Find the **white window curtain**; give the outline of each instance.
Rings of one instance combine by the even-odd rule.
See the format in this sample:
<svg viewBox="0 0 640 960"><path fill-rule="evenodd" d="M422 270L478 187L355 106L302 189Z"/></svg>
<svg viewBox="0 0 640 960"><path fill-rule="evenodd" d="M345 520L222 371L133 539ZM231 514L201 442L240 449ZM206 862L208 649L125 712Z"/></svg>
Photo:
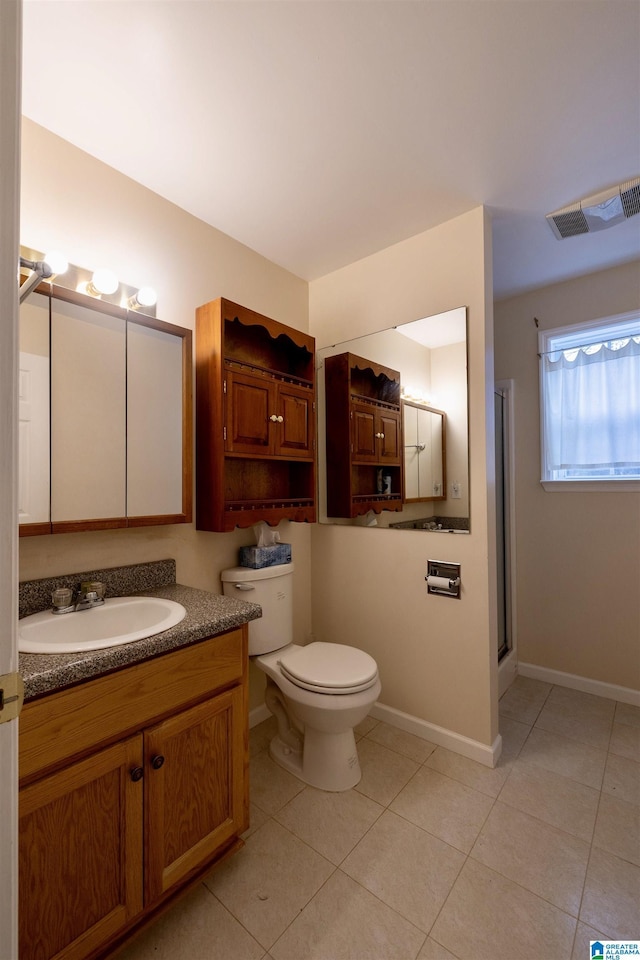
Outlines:
<svg viewBox="0 0 640 960"><path fill-rule="evenodd" d="M546 470L546 479L602 478L613 477L640 478L640 336L623 340L551 352L541 356Z"/></svg>

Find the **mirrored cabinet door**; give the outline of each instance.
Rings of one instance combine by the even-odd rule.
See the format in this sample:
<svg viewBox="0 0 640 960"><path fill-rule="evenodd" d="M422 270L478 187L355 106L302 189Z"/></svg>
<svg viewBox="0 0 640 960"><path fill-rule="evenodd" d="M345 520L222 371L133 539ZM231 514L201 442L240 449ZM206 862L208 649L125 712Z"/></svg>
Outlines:
<svg viewBox="0 0 640 960"><path fill-rule="evenodd" d="M19 522L23 527L23 532L42 532L37 525L50 523L50 351L49 298L35 293L20 306L19 333L19 445L18 490Z"/></svg>
<svg viewBox="0 0 640 960"><path fill-rule="evenodd" d="M404 489L404 499L405 503L432 500L445 499L445 412L421 404L403 401L404 447L405 452Z"/></svg>
<svg viewBox="0 0 640 960"><path fill-rule="evenodd" d="M183 507L183 336L130 321L127 336L127 516L131 518L182 514Z"/></svg>
<svg viewBox="0 0 640 960"><path fill-rule="evenodd" d="M126 313L122 311L115 315L53 298L51 316L51 523L126 517Z"/></svg>

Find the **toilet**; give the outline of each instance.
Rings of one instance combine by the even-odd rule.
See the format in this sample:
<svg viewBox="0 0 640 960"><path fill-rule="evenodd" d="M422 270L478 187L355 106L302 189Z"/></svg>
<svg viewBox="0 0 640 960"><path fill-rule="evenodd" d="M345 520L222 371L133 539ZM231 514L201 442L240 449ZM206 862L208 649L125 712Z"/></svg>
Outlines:
<svg viewBox="0 0 640 960"><path fill-rule="evenodd" d="M238 567L222 571L223 594L261 604L262 618L249 622L249 657L268 676L264 702L277 719L278 732L270 743L270 755L278 764L309 785L328 791L344 791L359 783L361 773L353 730L366 716L382 690L375 660L365 652L351 646L315 641L304 646L293 643L292 577L294 564L289 563L257 569Z"/></svg>

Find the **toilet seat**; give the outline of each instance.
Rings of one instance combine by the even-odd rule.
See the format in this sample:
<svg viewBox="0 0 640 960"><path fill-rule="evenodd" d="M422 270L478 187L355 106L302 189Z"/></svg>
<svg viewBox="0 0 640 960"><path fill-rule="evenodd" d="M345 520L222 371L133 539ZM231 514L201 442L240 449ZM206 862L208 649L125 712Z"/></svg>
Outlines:
<svg viewBox="0 0 640 960"><path fill-rule="evenodd" d="M376 683L378 676L377 665L374 659L362 650L345 645L315 641L305 646L287 648L277 660L282 673L290 682L299 687L317 693L342 695L361 692L370 688Z"/></svg>

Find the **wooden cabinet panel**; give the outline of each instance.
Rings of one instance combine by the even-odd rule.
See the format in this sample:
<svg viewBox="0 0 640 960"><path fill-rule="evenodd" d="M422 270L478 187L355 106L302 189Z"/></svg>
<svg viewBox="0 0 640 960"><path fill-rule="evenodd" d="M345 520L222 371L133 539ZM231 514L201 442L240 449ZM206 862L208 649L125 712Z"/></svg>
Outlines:
<svg viewBox="0 0 640 960"><path fill-rule="evenodd" d="M21 960L46 960L51 957L79 960L125 926L143 908L142 839L143 782L132 780L130 771L142 763L142 736L135 736L22 789L20 793L19 850L19 928Z"/></svg>
<svg viewBox="0 0 640 960"><path fill-rule="evenodd" d="M401 437L400 414L395 412L388 411L380 413L378 418L379 428L377 432L381 435L379 438L379 458L381 463L386 464L400 464L401 460Z"/></svg>
<svg viewBox="0 0 640 960"><path fill-rule="evenodd" d="M375 433L377 434L375 417L373 408L354 401L351 404L352 432L352 441L353 445L352 456L354 461L376 462L377 450Z"/></svg>
<svg viewBox="0 0 640 960"><path fill-rule="evenodd" d="M269 415L275 409L273 383L251 375L229 371L226 375L226 426L225 449L232 453L262 454L269 453L272 447Z"/></svg>
<svg viewBox="0 0 640 960"><path fill-rule="evenodd" d="M314 444L315 432L314 400L308 389L289 384L280 384L278 390L276 403L277 415L283 419L275 422L275 444L274 453L294 458L313 459L315 454Z"/></svg>
<svg viewBox="0 0 640 960"><path fill-rule="evenodd" d="M243 729L241 688L236 688L172 718L145 732L145 749L147 776L146 806L147 814L147 866L146 895L148 903L155 900L218 849L245 829L243 795Z"/></svg>

